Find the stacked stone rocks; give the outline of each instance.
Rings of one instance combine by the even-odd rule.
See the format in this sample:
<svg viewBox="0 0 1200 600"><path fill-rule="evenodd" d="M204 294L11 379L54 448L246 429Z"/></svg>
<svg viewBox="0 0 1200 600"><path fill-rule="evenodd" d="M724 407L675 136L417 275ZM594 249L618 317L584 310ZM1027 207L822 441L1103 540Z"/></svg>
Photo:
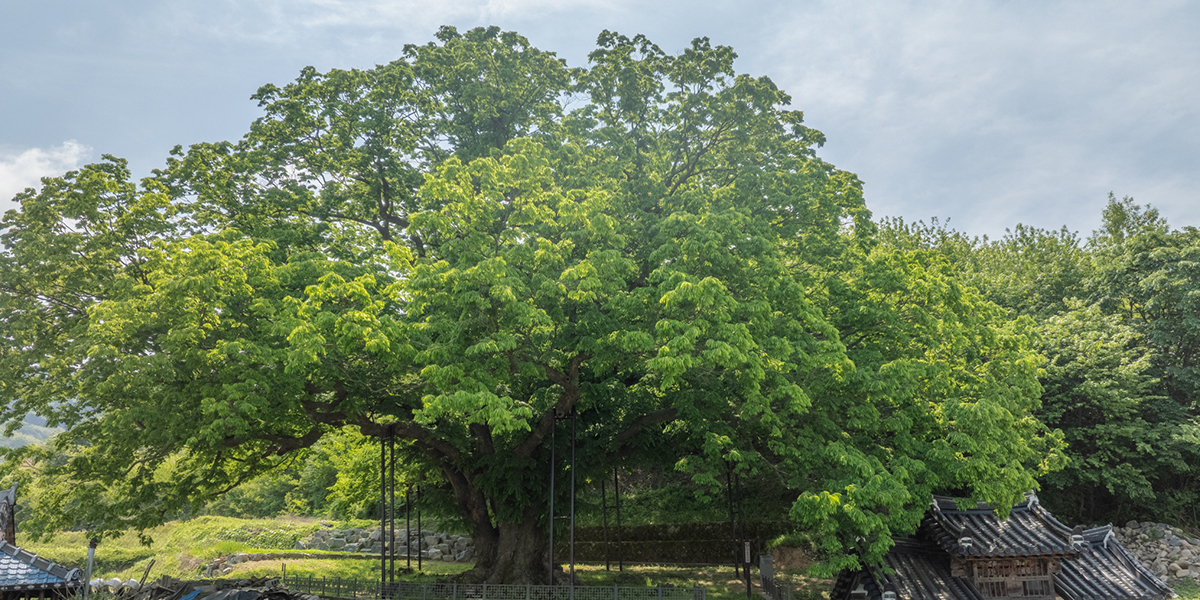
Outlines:
<svg viewBox="0 0 1200 600"><path fill-rule="evenodd" d="M430 530L414 531L409 535L405 529L398 529L395 538L399 543L396 556L401 559L407 554L415 560L419 555L423 560L466 563L475 561L474 542L470 538L456 534L438 533ZM389 547L385 534L377 528L373 530L361 529L322 529L296 544L295 550L322 550L375 555L360 557L364 559L378 557L381 550ZM204 578L232 574L233 566L242 562L307 558L338 558L338 556L315 553L274 552L270 553L241 553L219 557L206 565L202 572Z"/></svg>
<svg viewBox="0 0 1200 600"><path fill-rule="evenodd" d="M1123 546L1156 576L1169 582L1190 578L1200 582L1200 540L1187 535L1181 530L1162 523L1129 521L1124 527L1113 527L1113 533Z"/></svg>
<svg viewBox="0 0 1200 600"><path fill-rule="evenodd" d="M395 531L396 552L398 556L420 557L427 560L451 562L470 562L474 560L474 544L471 538L456 534L440 533L429 530L422 531L399 529ZM296 544L296 549L301 550L311 549L376 554L391 547L387 534L379 529L370 530L358 529L339 530L335 529L322 529Z"/></svg>

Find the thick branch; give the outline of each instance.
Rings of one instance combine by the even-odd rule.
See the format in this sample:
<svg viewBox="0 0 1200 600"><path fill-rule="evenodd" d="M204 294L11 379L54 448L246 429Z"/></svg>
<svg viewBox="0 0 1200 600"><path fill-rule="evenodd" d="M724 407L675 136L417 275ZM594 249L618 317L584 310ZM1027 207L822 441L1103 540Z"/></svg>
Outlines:
<svg viewBox="0 0 1200 600"><path fill-rule="evenodd" d="M579 397L579 389L578 384L580 368L583 362L591 357L590 353L582 352L572 358L565 374L547 365L542 365L549 380L562 387L563 391L558 401L553 409L546 412L527 438L514 449L514 455L519 458L529 458L545 437L552 430L556 414L568 414L573 408Z"/></svg>
<svg viewBox="0 0 1200 600"><path fill-rule="evenodd" d="M311 429L302 436L298 437L282 436L271 434L267 434L260 436L262 439L273 443L276 447L275 453L280 456L296 450L310 447L317 442L324 433L320 425L314 425Z"/></svg>
<svg viewBox="0 0 1200 600"><path fill-rule="evenodd" d="M486 424L478 423L473 423L469 425L469 430L475 441L477 450L480 455L487 455L494 454L495 451L493 439L490 429Z"/></svg>
<svg viewBox="0 0 1200 600"><path fill-rule="evenodd" d="M402 422L391 424L382 424L374 422L364 415L354 424L358 426L363 435L373 437L385 437L390 434L389 427L394 427L395 434L399 437L411 440L421 449L435 459L448 459L456 462L461 459L461 452L449 442L431 436L427 430L412 422Z"/></svg>
<svg viewBox="0 0 1200 600"><path fill-rule="evenodd" d="M465 475L448 467L442 467L442 473L450 484L453 491L458 505L475 526L471 537L487 536L495 537L496 533L488 509L487 500L482 491L475 487Z"/></svg>

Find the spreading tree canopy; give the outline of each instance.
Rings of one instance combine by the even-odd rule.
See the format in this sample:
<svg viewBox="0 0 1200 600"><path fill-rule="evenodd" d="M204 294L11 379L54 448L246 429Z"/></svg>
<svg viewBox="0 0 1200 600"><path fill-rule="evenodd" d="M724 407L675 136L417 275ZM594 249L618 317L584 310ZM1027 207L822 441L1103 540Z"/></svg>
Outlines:
<svg viewBox="0 0 1200 600"><path fill-rule="evenodd" d="M771 474L795 492L794 519L820 535L830 568L879 559L892 535L912 531L935 489L1007 506L1056 463L1057 442L1029 415L1040 393L1027 320L1015 320L956 281L947 263L933 254L878 245L858 179L815 156L823 139L770 80L734 73L732 50L700 39L675 56L645 40L603 32L586 68L571 68L512 32L443 29L432 44L408 47L400 60L368 70L303 71L295 82L257 91L263 113L242 140L180 147L154 176L135 184L123 161L111 157L22 193L2 223L0 387L9 424L32 411L67 429L53 448L8 455L10 465L42 459L40 493L29 501L35 532L80 523L98 533L152 526L188 507L281 465L331 432L351 425L370 437L396 432L411 476L446 486L477 542L478 562L470 577L493 583L546 580L548 467L555 416L577 415L582 474L668 457L697 482L717 489L728 471Z"/></svg>

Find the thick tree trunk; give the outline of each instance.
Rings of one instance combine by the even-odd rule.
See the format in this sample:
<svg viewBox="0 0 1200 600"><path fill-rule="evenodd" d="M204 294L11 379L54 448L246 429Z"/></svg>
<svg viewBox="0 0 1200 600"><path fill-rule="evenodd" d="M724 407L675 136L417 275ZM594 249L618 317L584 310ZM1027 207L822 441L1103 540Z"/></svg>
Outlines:
<svg viewBox="0 0 1200 600"><path fill-rule="evenodd" d="M536 507L528 507L524 512L522 521L493 527L489 524L482 533L477 526L474 538L477 556L474 569L463 574L462 580L467 582L521 584L547 584L549 572L548 533L538 514ZM555 580L561 579L561 572L556 572Z"/></svg>
<svg viewBox="0 0 1200 600"><path fill-rule="evenodd" d="M472 537L475 545L476 559L475 567L457 578L463 583L516 584L547 584L549 580L549 538L541 504L535 503L522 507L520 522L494 524L494 514L482 492L474 486L469 478L454 470L442 468L454 491L457 503L464 516L473 526ZM556 571L554 578L556 583L566 583L560 571Z"/></svg>

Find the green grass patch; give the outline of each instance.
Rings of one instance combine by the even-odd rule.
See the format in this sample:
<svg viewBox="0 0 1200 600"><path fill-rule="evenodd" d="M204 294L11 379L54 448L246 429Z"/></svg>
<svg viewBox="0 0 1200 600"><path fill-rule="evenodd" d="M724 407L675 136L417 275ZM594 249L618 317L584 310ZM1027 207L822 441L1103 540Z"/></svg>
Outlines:
<svg viewBox="0 0 1200 600"><path fill-rule="evenodd" d="M204 566L216 557L239 553L261 552L335 555L339 553L314 551L291 551L297 542L323 526L317 520L290 518L268 519L241 519L209 516L164 525L147 532L153 541L150 546L143 545L133 533L102 542L97 549L93 577L140 579L151 560L155 561L149 576L151 580L166 575L183 579L199 579ZM606 571L602 565L577 565L577 574L584 585L654 586L659 584L683 587L704 584L713 600L740 600L745 594L744 582L734 576L732 567L626 566L625 571ZM296 557L239 563L227 577L280 576L286 569L288 576L373 580L379 577L379 561L361 558L325 559ZM39 555L70 567L85 567L88 538L81 532L65 532L46 542L35 543L18 533L18 544ZM791 587L799 598L826 599L833 581L806 577L799 571L780 569L777 576L781 583ZM473 565L424 560L421 573L399 574L401 580L435 582L470 569ZM335 529L370 528L374 524L368 520L330 523ZM1187 597L1179 591L1186 600L1200 600L1200 592ZM397 561L397 567L403 569L405 561ZM757 581L757 569L753 569L752 578Z"/></svg>
<svg viewBox="0 0 1200 600"><path fill-rule="evenodd" d="M576 565L576 573L583 585L604 586L657 586L691 587L698 584L706 587L707 596L715 600L743 600L746 590L744 581L734 577L732 567L690 567L642 565L626 565L624 571L618 571L615 563L608 572L602 564ZM366 560L345 560L285 559L244 563L234 566L230 577L281 576L286 562L286 572L289 577L312 577L315 583L325 579L332 586L335 579L377 580L379 575L379 562ZM792 588L797 599L827 599L834 581L808 577L796 572L776 573L779 582ZM421 573L397 574L401 581L435 582L470 569L472 565L465 564L425 561ZM757 568L751 570L754 592L759 592ZM397 568L402 568L405 563L398 561Z"/></svg>
<svg viewBox="0 0 1200 600"><path fill-rule="evenodd" d="M746 589L745 582L735 575L731 566L700 566L694 567L651 565L626 565L623 571L618 571L615 564L608 570L601 564L576 565L576 574L583 585L613 586L655 586L660 584L665 586L686 587L701 585L706 586L706 596L715 600L737 600L745 598ZM808 577L798 572L776 573L776 581L793 589L796 598L809 598L816 600L828 597L834 581ZM752 589L757 595L759 573L756 567L751 568Z"/></svg>
<svg viewBox="0 0 1200 600"><path fill-rule="evenodd" d="M128 533L117 538L104 540L96 550L93 577L140 579L150 561L156 560L149 577L156 578L165 575L185 579L198 578L205 563L217 557L242 552L271 552L290 551L298 541L307 537L324 526L315 519L288 518L268 519L240 519L224 517L205 516L187 521L169 523L146 532L152 543L144 546L136 534ZM34 542L18 532L18 545L52 561L71 567L83 568L86 564L87 536L82 532L61 532L48 541ZM329 523L337 529L368 528L374 523L367 521L338 521ZM368 563L372 561L349 560L325 562Z"/></svg>
<svg viewBox="0 0 1200 600"><path fill-rule="evenodd" d="M1189 579L1185 579L1177 582L1172 585L1172 589L1176 592L1181 600L1200 600L1200 585L1193 580Z"/></svg>
<svg viewBox="0 0 1200 600"><path fill-rule="evenodd" d="M179 524L171 529L167 541L167 547L186 547L204 543L219 542L236 542L255 548L281 550L293 549L297 542L308 537L323 526L314 519L287 518L265 519L242 519L229 517L203 516ZM376 524L369 521L355 520L329 522L334 529L370 528Z"/></svg>
<svg viewBox="0 0 1200 600"><path fill-rule="evenodd" d="M311 577L315 580L326 578L330 580L337 578L377 581L380 574L380 564L378 560L346 559L342 560L334 559L330 560L300 558L292 559L248 562L234 565L232 573L226 577L282 576L285 563L287 577ZM397 579L404 581L422 581L433 582L469 570L474 565L423 560L422 572L402 573L405 563L398 559L397 564ZM415 572L418 564L414 559L411 566Z"/></svg>

